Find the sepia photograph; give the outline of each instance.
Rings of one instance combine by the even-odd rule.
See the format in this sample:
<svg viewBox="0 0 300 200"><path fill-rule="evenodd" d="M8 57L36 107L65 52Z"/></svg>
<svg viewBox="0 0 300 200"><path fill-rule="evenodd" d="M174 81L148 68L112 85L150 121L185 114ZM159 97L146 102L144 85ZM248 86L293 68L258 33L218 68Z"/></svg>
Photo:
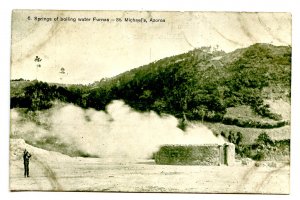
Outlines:
<svg viewBox="0 0 300 200"><path fill-rule="evenodd" d="M9 156L9 190L13 192L20 191L101 192L239 194L290 194L291 91L292 31L292 14L287 12L249 12L151 11L19 10L12 10L11 23L10 111Z"/></svg>

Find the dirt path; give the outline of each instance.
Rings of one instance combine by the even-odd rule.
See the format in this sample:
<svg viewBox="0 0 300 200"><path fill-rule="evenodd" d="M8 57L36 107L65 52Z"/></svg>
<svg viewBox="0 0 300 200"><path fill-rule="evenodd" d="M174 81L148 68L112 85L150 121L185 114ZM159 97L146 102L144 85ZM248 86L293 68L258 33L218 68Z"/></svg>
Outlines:
<svg viewBox="0 0 300 200"><path fill-rule="evenodd" d="M289 193L289 189L290 165L282 163L276 163L276 166L271 167L267 165L263 165L259 167L254 166L254 163L244 166L237 162L235 166L187 166L165 165L156 165L153 160L129 160L126 158L74 158L55 152L46 151L26 144L23 140L11 140L10 153L10 190L15 191L81 191L146 192L181 192L204 193L266 193L285 194ZM30 178L24 178L22 154L25 148L32 154L30 162Z"/></svg>
<svg viewBox="0 0 300 200"><path fill-rule="evenodd" d="M21 162L11 162L10 173L11 173L10 180L10 186L11 190L42 190L61 191L63 190L57 179L57 175L45 161L39 161L41 160L35 158L31 160L30 165L30 177L26 178L23 176L23 172L24 168Z"/></svg>
<svg viewBox="0 0 300 200"><path fill-rule="evenodd" d="M34 161L34 163L36 163L43 171L44 176L47 177L50 183L52 188L51 190L56 191L63 191L63 189L59 183L57 179L57 175L56 174L49 166L46 162L40 161L40 160L36 158Z"/></svg>
<svg viewBox="0 0 300 200"><path fill-rule="evenodd" d="M224 166L178 166L156 165L153 160L128 161L120 160L84 158L74 158L65 162L53 163L35 159L31 164L31 178L25 178L22 175L22 166L13 169L20 172L11 174L11 190L41 190L64 191L113 191L136 192L182 192L205 193L289 193L289 165L283 165L276 168L267 167L243 166L236 166L232 167Z"/></svg>

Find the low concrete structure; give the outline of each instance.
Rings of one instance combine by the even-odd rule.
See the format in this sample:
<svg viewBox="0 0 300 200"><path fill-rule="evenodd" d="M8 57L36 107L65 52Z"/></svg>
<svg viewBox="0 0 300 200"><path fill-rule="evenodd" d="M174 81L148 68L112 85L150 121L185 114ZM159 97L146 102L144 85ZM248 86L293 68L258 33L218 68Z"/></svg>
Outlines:
<svg viewBox="0 0 300 200"><path fill-rule="evenodd" d="M235 145L230 143L226 143L222 145L215 144L193 145L165 145L161 146L159 151L155 155L155 161L157 164L180 165L215 165L215 166L224 164L230 166L234 164L235 160Z"/></svg>

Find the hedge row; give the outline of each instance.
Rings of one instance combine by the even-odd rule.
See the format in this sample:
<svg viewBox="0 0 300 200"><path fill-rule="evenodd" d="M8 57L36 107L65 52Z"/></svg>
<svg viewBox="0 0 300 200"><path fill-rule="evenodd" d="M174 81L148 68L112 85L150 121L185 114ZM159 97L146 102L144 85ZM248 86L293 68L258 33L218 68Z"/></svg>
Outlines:
<svg viewBox="0 0 300 200"><path fill-rule="evenodd" d="M289 122L287 121L280 121L272 123L263 122L250 120L239 120L235 118L224 117L222 121L223 124L230 125L235 125L240 127L251 128L262 128L266 129L277 128L282 127L289 124Z"/></svg>

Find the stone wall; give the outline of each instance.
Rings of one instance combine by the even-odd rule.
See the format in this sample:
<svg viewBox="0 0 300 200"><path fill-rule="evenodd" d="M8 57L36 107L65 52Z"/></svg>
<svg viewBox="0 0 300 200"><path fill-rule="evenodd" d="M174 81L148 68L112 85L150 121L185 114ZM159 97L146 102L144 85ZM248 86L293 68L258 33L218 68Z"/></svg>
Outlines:
<svg viewBox="0 0 300 200"><path fill-rule="evenodd" d="M235 154L234 145L225 143L227 144L221 145L216 144L198 145L163 145L157 153L155 153L155 161L157 164L178 165L215 165L213 166L224 164L229 165L233 165L234 161Z"/></svg>

